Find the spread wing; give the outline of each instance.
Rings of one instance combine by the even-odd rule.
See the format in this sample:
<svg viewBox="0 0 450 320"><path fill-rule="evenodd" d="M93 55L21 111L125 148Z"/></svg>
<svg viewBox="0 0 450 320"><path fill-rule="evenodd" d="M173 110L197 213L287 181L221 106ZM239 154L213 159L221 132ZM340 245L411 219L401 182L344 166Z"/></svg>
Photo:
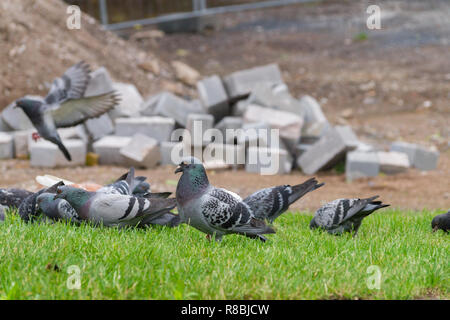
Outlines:
<svg viewBox="0 0 450 320"><path fill-rule="evenodd" d="M114 91L102 95L77 99L73 100L68 100L62 104L57 108L52 110L52 116L58 128L75 126L88 120L88 119L98 117L115 107L119 103L120 99L118 94Z"/></svg>
<svg viewBox="0 0 450 320"><path fill-rule="evenodd" d="M60 78L56 78L53 83L51 88L45 100L46 104L59 104L67 100L72 99L77 99L82 98L87 87L88 83L90 79L90 70L89 65L81 61L67 70Z"/></svg>

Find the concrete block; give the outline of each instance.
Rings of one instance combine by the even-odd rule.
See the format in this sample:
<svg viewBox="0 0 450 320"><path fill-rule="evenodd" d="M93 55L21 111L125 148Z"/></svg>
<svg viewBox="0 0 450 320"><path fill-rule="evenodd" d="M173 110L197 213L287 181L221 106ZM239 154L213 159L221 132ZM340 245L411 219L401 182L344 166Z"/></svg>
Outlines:
<svg viewBox="0 0 450 320"><path fill-rule="evenodd" d="M220 122L216 124L215 128L221 131L223 136L223 141L227 143L233 143L234 140L236 135L234 134L235 130L241 129L243 125L243 118L239 117L228 116L223 118ZM227 130L229 130L228 133L229 138L228 136L227 138Z"/></svg>
<svg viewBox="0 0 450 320"><path fill-rule="evenodd" d="M187 101L169 92L164 92L160 98L155 108L154 113L156 115L172 118L182 127L186 127L188 114L193 113L205 113L205 111L199 102L195 100L193 101Z"/></svg>
<svg viewBox="0 0 450 320"><path fill-rule="evenodd" d="M23 158L28 158L29 154L29 150L28 145L29 138L32 134L32 130L23 130L21 131L17 131L13 132L14 142L14 157L16 158L25 159Z"/></svg>
<svg viewBox="0 0 450 320"><path fill-rule="evenodd" d="M411 166L412 166L420 170L424 170L424 171L436 169L439 156L439 152L436 150L428 149L422 146L415 144L403 142L394 142L391 146L390 150L400 152L407 154Z"/></svg>
<svg viewBox="0 0 450 320"><path fill-rule="evenodd" d="M2 112L1 116L6 125L14 130L26 130L34 128L33 124L30 121L27 116L21 108L15 108L15 102L13 102L5 108ZM26 96L29 98L37 98L39 97L33 96Z"/></svg>
<svg viewBox="0 0 450 320"><path fill-rule="evenodd" d="M139 168L151 168L156 166L161 160L161 156L160 151L157 140L153 138L147 136L143 134L138 133L133 136L129 144L121 148L120 151L121 155L128 161L127 166L133 166Z"/></svg>
<svg viewBox="0 0 450 320"><path fill-rule="evenodd" d="M1 132L0 133L0 159L10 159L14 157L14 142L13 135L7 133Z"/></svg>
<svg viewBox="0 0 450 320"><path fill-rule="evenodd" d="M254 104L248 106L244 114L244 122L248 123L253 122L265 122L273 129L279 129L280 136L285 142L289 142L294 148L300 140L303 123L303 119L294 113L266 108Z"/></svg>
<svg viewBox="0 0 450 320"><path fill-rule="evenodd" d="M30 145L30 163L31 167L44 167L48 168L81 166L85 164L86 158L86 144L81 140L71 139L63 140L63 143L71 155L72 161L66 160L63 154L56 145L48 141L42 139L37 142Z"/></svg>
<svg viewBox="0 0 450 320"><path fill-rule="evenodd" d="M14 130L14 129L9 126L3 119L3 118L0 113L0 132L10 132Z"/></svg>
<svg viewBox="0 0 450 320"><path fill-rule="evenodd" d="M279 83L283 83L282 76L277 64L270 64L265 66L261 66L245 70L238 71L233 73L229 75L224 78L224 82L228 95L232 99L238 99L246 96L250 94L259 84L264 83L271 83L275 84Z"/></svg>
<svg viewBox="0 0 450 320"><path fill-rule="evenodd" d="M325 131L330 125L323 112L317 100L310 96L306 95L301 98L299 102L304 113L304 119L305 123L302 129L302 135L310 137L321 137L325 132Z"/></svg>
<svg viewBox="0 0 450 320"><path fill-rule="evenodd" d="M102 67L90 73L91 78L85 92L84 97L88 97L100 95L110 92L114 90L113 83L109 73L106 68Z"/></svg>
<svg viewBox="0 0 450 320"><path fill-rule="evenodd" d="M378 175L380 170L380 165L376 152L365 152L353 151L348 153L347 152L346 165L346 177L347 181L351 181L359 178L368 177L374 177Z"/></svg>
<svg viewBox="0 0 450 320"><path fill-rule="evenodd" d="M100 139L93 144L93 149L95 153L99 155L99 163L106 165L126 165L127 161L120 152L120 149L128 145L131 141L132 137L110 136L105 136Z"/></svg>
<svg viewBox="0 0 450 320"><path fill-rule="evenodd" d="M163 96L164 92L162 92L157 94L146 98L142 104L141 107L141 114L145 116L153 116L155 111L155 109L158 103L160 98Z"/></svg>
<svg viewBox="0 0 450 320"><path fill-rule="evenodd" d="M313 174L320 170L330 169L345 157L346 152L356 149L358 144L358 140L349 126L337 126L326 131L325 135L308 150L301 155L298 160L297 163L304 173L309 174Z"/></svg>
<svg viewBox="0 0 450 320"><path fill-rule="evenodd" d="M141 95L137 89L133 84L121 83L114 83L113 87L121 97L120 103L112 110L108 112L108 113L112 120L119 118L128 117L139 117L142 103L143 103L143 99Z"/></svg>
<svg viewBox="0 0 450 320"><path fill-rule="evenodd" d="M210 114L189 114L187 118L187 122L186 127L187 131L189 131L190 135L190 143L195 147L199 146L203 146L211 142L207 140L206 136L204 134L207 130L212 129L214 122L214 117Z"/></svg>
<svg viewBox="0 0 450 320"><path fill-rule="evenodd" d="M245 149L243 145L228 144L216 143L208 144L203 152L204 157L204 161L214 161L221 162L228 165L235 166L240 165L244 165L245 163L246 154Z"/></svg>
<svg viewBox="0 0 450 320"><path fill-rule="evenodd" d="M151 117L127 118L120 118L116 119L116 123L115 134L119 136L132 136L136 134L136 133L140 133L155 139L160 142L165 141L169 141L173 130L175 126L175 121L174 119L156 116Z"/></svg>
<svg viewBox="0 0 450 320"><path fill-rule="evenodd" d="M377 156L379 161L380 167L380 171L387 174L394 174L403 172L407 171L410 166L410 163L407 154L400 152L393 151L389 152L377 152Z"/></svg>
<svg viewBox="0 0 450 320"><path fill-rule="evenodd" d="M87 133L91 138L94 142L95 141L107 135L109 135L113 133L115 128L113 122L107 112L99 117L90 119L85 122L85 126Z"/></svg>
<svg viewBox="0 0 450 320"><path fill-rule="evenodd" d="M258 173L263 175L286 174L291 172L292 166L292 162L289 154L286 150L266 148L250 147L247 152L245 170L252 173Z"/></svg>
<svg viewBox="0 0 450 320"><path fill-rule="evenodd" d="M182 154L183 144L184 143L180 142L164 141L166 142L161 142L160 148L161 158L161 164L164 165L179 165L179 160L177 164L177 159L181 159L183 157ZM172 159L172 153L174 150L177 152L177 156L174 162Z"/></svg>
<svg viewBox="0 0 450 320"><path fill-rule="evenodd" d="M216 121L219 121L230 113L230 109L228 101L228 97L224 86L221 79L216 75L203 79L197 83L197 88L199 95L200 99L205 107L208 113L213 115Z"/></svg>

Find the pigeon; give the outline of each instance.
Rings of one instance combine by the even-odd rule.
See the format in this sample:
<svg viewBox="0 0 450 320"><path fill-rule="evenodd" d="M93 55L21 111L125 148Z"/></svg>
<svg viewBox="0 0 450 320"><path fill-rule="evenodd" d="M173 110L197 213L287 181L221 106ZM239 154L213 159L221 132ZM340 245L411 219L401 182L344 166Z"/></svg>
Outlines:
<svg viewBox="0 0 450 320"><path fill-rule="evenodd" d="M37 198L40 194L45 193L56 193L58 187L64 185L64 182L61 181L48 188L44 188L37 192L32 194L23 200L18 209L20 217L25 221L30 221L34 217L38 217L40 213L38 209L37 202Z"/></svg>
<svg viewBox="0 0 450 320"><path fill-rule="evenodd" d="M231 234L238 234L264 241L267 239L262 235L276 232L262 220L256 218L252 212L250 207L236 194L225 189L215 187L210 184L204 167L200 160L194 157L187 157L177 168L175 173L182 172L176 190L176 197L179 214L182 222L186 223L199 230L207 234L208 239L215 235L216 241L220 241L224 235Z"/></svg>
<svg viewBox="0 0 450 320"><path fill-rule="evenodd" d="M127 172L120 177L113 183L105 186L96 191L106 193L113 194L132 195L137 197L152 198L168 198L171 194L170 192L156 193L150 193L150 184L145 181L147 177L140 176L134 177L135 171L133 167Z"/></svg>
<svg viewBox="0 0 450 320"><path fill-rule="evenodd" d="M61 220L70 221L77 223L79 223L81 220L77 212L73 208L66 200L62 199L54 199L56 194L48 193L42 193L36 199L38 207L42 211L44 215L53 220L57 221Z"/></svg>
<svg viewBox="0 0 450 320"><path fill-rule="evenodd" d="M450 209L448 212L440 215L438 215L433 218L431 223L433 232L434 232L440 229L444 231L447 234L450 229Z"/></svg>
<svg viewBox="0 0 450 320"><path fill-rule="evenodd" d="M0 205L2 205L8 207L13 207L18 208L23 201L29 196L33 194L34 193L23 189L12 188L4 189L0 188Z"/></svg>
<svg viewBox="0 0 450 320"><path fill-rule="evenodd" d="M310 229L320 228L326 230L328 233L333 234L340 235L345 232L350 232L355 231L354 235L355 237L363 219L378 209L389 206L389 204L384 204L380 201L373 201L380 196L375 196L365 199L338 199L328 203L316 211L315 215L310 223Z"/></svg>
<svg viewBox="0 0 450 320"><path fill-rule="evenodd" d="M278 217L288 209L290 205L309 192L317 189L324 185L324 183L319 184L315 178L311 178L303 183L293 186L285 185L262 189L252 194L243 200L251 209L255 217L262 220L266 219L271 223Z"/></svg>
<svg viewBox="0 0 450 320"><path fill-rule="evenodd" d="M45 98L27 96L17 100L14 106L22 109L39 132L33 134L34 141L41 137L57 145L68 161L72 161L70 154L64 145L57 131L57 128L72 127L84 122L91 118L98 117L110 110L118 104L119 100L117 93L114 91L100 95L91 97L84 97L85 90L90 80L90 70L88 65L81 61L70 68L59 78L55 79L48 94Z"/></svg>
<svg viewBox="0 0 450 320"><path fill-rule="evenodd" d="M117 226L121 227L128 226L137 226L143 218L152 219L156 219L168 212L176 206L176 199L150 199L140 198L128 195L116 194L110 194L99 192L91 192L81 189L68 186L61 186L57 188L57 192L54 199L64 199L74 208L81 220L87 220L97 224L102 224L105 226Z"/></svg>

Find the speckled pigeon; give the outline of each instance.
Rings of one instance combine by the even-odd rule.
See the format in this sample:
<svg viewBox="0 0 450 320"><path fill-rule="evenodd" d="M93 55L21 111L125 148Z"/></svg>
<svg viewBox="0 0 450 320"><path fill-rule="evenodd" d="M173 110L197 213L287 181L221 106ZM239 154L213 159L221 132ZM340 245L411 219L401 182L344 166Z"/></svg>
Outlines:
<svg viewBox="0 0 450 320"><path fill-rule="evenodd" d="M182 175L178 183L176 191L176 197L181 221L186 223L207 234L208 239L214 234L216 240L220 241L223 236L227 234L240 234L252 238L257 238L265 242L266 238L262 234L275 233L273 229L266 225L264 221L256 218L249 207L237 194L221 188L216 188L210 184L204 167L199 159L192 157L184 159L174 173L182 172Z"/></svg>
<svg viewBox="0 0 450 320"><path fill-rule="evenodd" d="M69 186L62 186L57 188L57 193L54 199L65 199L74 208L81 220L86 220L91 221L95 224L102 224L105 226L136 226L146 217L156 219L168 212L176 206L176 199L152 199L138 198L133 196L118 194L110 194L98 192L91 192Z"/></svg>
<svg viewBox="0 0 450 320"><path fill-rule="evenodd" d="M20 215L22 219L26 221L30 221L31 218L39 216L39 212L37 204L37 198L40 194L45 193L56 193L58 187L63 185L65 184L61 181L48 188L41 189L41 190L27 197L20 205L18 209Z"/></svg>
<svg viewBox="0 0 450 320"><path fill-rule="evenodd" d="M56 221L63 220L79 223L81 220L77 212L73 208L66 200L62 199L55 199L55 194L49 193L41 193L37 198L37 204L40 210L49 218Z"/></svg>
<svg viewBox="0 0 450 320"><path fill-rule="evenodd" d="M13 207L18 208L23 201L29 196L33 194L33 192L22 189L12 188L4 189L0 188L0 205L2 205L8 207Z"/></svg>
<svg viewBox="0 0 450 320"><path fill-rule="evenodd" d="M440 215L438 215L433 218L431 223L433 231L442 230L447 233L450 229L450 209L448 212Z"/></svg>
<svg viewBox="0 0 450 320"><path fill-rule="evenodd" d="M67 70L61 78L55 79L49 92L45 98L40 98L26 97L19 99L15 102L16 106L22 109L34 125L38 132L33 134L33 139L37 140L39 136L57 145L59 149L63 152L67 160L71 161L71 157L68 151L62 142L56 128L73 127L91 118L98 117L110 110L118 104L119 100L118 96L114 91L101 95L90 97L84 97L85 91L90 80L90 74L89 66L83 62L79 62Z"/></svg>
<svg viewBox="0 0 450 320"><path fill-rule="evenodd" d="M266 219L271 223L278 217L288 209L290 205L309 192L317 189L324 185L324 183L319 184L315 178L311 178L303 183L294 186L286 185L279 186L262 189L252 194L243 200L251 209L256 218L261 219Z"/></svg>
<svg viewBox="0 0 450 320"><path fill-rule="evenodd" d="M350 232L355 231L354 235L355 237L363 219L378 209L389 206L389 204L384 204L380 201L373 201L380 196L375 196L365 199L337 199L326 204L316 211L315 215L310 223L310 229L320 228L326 230L328 233L333 234L340 235L345 232Z"/></svg>
<svg viewBox="0 0 450 320"><path fill-rule="evenodd" d="M150 193L150 184L144 180L147 178L142 176L135 177L135 171L133 167L127 172L120 177L113 183L105 186L96 191L99 192L114 194L133 195L137 197L152 198L166 198L170 196L171 192L155 193Z"/></svg>

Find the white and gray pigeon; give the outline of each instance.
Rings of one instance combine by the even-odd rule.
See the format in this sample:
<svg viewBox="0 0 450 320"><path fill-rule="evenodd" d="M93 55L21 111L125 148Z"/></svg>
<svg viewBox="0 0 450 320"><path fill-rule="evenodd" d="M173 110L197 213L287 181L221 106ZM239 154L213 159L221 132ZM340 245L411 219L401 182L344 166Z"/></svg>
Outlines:
<svg viewBox="0 0 450 320"><path fill-rule="evenodd" d="M6 189L0 188L0 205L1 205L12 208L19 208L20 204L29 196L33 194L33 192L23 189L14 188L10 188Z"/></svg>
<svg viewBox="0 0 450 320"><path fill-rule="evenodd" d="M96 224L101 224L105 226L136 226L145 218L152 219L156 219L168 212L176 206L176 199L160 199L162 198L150 199L140 198L132 196L119 194L110 194L98 192L91 192L81 189L68 186L59 186L54 199L64 199L74 208L81 220L90 221Z"/></svg>
<svg viewBox="0 0 450 320"><path fill-rule="evenodd" d="M42 193L37 197L36 201L39 208L43 214L52 220L57 221L63 220L64 221L69 221L80 224L81 220L77 213L74 209L66 200L62 199L55 199L55 194L51 193Z"/></svg>
<svg viewBox="0 0 450 320"><path fill-rule="evenodd" d="M378 209L389 206L389 204L384 204L380 201L373 201L380 196L373 196L373 197L362 199L357 198L353 199L338 199L330 202L318 209L310 223L310 229L320 228L325 230L331 234L340 235L346 232L353 232L355 237L363 219Z"/></svg>
<svg viewBox="0 0 450 320"><path fill-rule="evenodd" d="M220 241L224 235L231 234L240 234L252 238L256 238L264 241L267 239L262 235L276 232L262 220L256 218L252 212L250 207L236 194L225 189L215 187L210 184L204 167L199 159L193 157L189 157L184 159L174 173L182 172L182 175L177 185L176 196L179 214L182 222L186 223L207 234L208 239L215 234L215 240Z"/></svg>
<svg viewBox="0 0 450 320"><path fill-rule="evenodd" d="M450 229L450 210L446 213L438 215L433 218L431 223L433 232L434 232L440 229L441 230L442 230L446 233L448 233Z"/></svg>
<svg viewBox="0 0 450 320"><path fill-rule="evenodd" d="M311 178L303 183L294 186L284 185L262 189L252 194L243 200L251 209L255 217L259 219L266 219L271 223L278 217L288 209L290 205L309 192L317 189L324 185L324 183L319 184L315 178Z"/></svg>
<svg viewBox="0 0 450 320"><path fill-rule="evenodd" d="M26 97L19 99L15 102L15 106L22 109L39 132L32 135L35 140L41 137L57 145L59 149L63 152L67 160L71 161L71 155L63 144L56 128L72 127L84 122L91 118L98 117L115 107L119 101L118 95L115 91L92 97L84 97L85 91L90 80L90 70L88 65L84 62L80 62L70 68L59 78L55 79L48 94L45 98Z"/></svg>

